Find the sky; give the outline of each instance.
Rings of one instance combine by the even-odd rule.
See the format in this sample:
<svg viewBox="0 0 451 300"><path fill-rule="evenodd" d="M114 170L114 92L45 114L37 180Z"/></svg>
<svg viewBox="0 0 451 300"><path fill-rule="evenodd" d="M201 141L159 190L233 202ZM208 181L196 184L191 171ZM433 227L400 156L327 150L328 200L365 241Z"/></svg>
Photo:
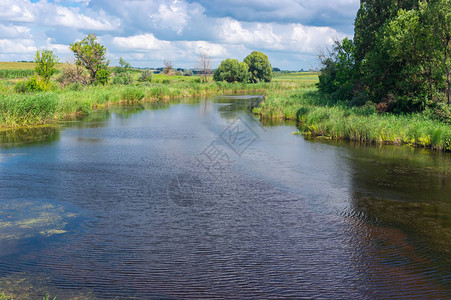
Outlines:
<svg viewBox="0 0 451 300"><path fill-rule="evenodd" d="M136 67L163 67L164 60L171 61L175 68L195 68L198 63L200 53L207 53L211 60L212 67L217 67L221 61L227 58L242 60L253 51L261 51L268 56L272 66L285 70L309 69L318 67L317 53L331 45L334 39L340 39L353 36L353 25L360 1L356 0L96 0L0 0L0 61L31 61L37 50L50 49L64 62L71 62L75 59L69 48L69 44L80 40L89 33L95 33L101 42L108 50L107 55L112 65L117 65L120 56Z"/></svg>

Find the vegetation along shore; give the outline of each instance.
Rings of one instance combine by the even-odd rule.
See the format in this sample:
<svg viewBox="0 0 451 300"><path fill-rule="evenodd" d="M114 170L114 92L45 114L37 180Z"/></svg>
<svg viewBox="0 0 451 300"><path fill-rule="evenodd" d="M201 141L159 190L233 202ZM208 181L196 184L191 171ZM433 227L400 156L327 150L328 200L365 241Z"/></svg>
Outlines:
<svg viewBox="0 0 451 300"><path fill-rule="evenodd" d="M34 63L0 63L0 128L6 128L42 125L77 116L89 114L92 110L112 105L145 101L165 101L176 98L222 94L242 93L265 94L265 100L253 111L258 117L269 119L289 119L298 121L299 133L331 139L343 139L367 143L390 144L406 144L451 152L451 113L450 109L451 41L449 30L451 26L451 9L450 0L441 0L428 3L410 1L383 7L363 1L355 22L355 36L353 41L346 38L341 41L336 41L333 48L318 55L323 69L318 73L274 73L267 56L255 50L241 62L235 59L225 59L211 75L209 56L201 54L197 76L190 70L173 69L171 62L165 61L165 67L160 75L148 70L137 70L121 58L117 67L110 67L106 58L106 48L98 42L95 35L88 35L82 40L70 45L75 57L75 64L61 64L50 50L37 51ZM363 24L373 24L371 28Z"/></svg>

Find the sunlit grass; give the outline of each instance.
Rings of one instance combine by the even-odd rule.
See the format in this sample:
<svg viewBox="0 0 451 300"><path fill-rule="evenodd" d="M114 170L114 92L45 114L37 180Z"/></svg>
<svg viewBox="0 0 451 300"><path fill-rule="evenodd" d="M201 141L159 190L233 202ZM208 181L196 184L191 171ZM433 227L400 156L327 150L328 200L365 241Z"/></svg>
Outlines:
<svg viewBox="0 0 451 300"><path fill-rule="evenodd" d="M451 151L451 126L428 118L420 114L403 115L385 114L378 114L373 106L353 107L338 104L332 105L313 88L308 89L298 89L294 91L269 91L264 102L253 112L260 114L262 118L285 119L298 120L301 132L306 135L323 136L334 139L344 139L366 143L391 144L407 144L441 150Z"/></svg>

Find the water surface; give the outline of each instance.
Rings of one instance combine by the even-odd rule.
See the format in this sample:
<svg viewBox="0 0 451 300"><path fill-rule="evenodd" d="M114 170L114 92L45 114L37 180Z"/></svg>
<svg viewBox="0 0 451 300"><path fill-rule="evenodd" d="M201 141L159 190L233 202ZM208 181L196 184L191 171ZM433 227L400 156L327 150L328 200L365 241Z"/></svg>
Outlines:
<svg viewBox="0 0 451 300"><path fill-rule="evenodd" d="M60 128L46 128L0 133L0 289L16 298L41 296L47 293L60 299L76 297L97 298L247 298L316 297L330 298L419 297L451 297L451 155L406 147L379 147L313 140L290 134L297 129L293 123L261 123L248 114L248 107L255 104L253 97L219 97L214 99L186 100L173 104L126 107L100 112L80 121L67 122Z"/></svg>

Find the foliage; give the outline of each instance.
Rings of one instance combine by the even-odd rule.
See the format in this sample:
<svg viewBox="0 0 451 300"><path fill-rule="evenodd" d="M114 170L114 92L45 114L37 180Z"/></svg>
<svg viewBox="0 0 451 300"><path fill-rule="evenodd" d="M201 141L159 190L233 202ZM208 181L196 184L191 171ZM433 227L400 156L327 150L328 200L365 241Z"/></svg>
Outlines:
<svg viewBox="0 0 451 300"><path fill-rule="evenodd" d="M105 85L108 83L111 73L111 72L108 68L104 67L97 71L95 83L97 85L102 84L100 85Z"/></svg>
<svg viewBox="0 0 451 300"><path fill-rule="evenodd" d="M390 114L378 114L373 103L368 103L361 107L350 107L344 104L337 104L333 105L319 93L313 89L305 89L301 88L294 91L268 91L264 101L259 108L254 109L254 113L258 113L263 118L270 118L275 119L280 118L298 120L300 128L305 135L323 136L335 139L344 139L367 143L390 144L408 144L414 146L426 147L438 150L451 151L451 127L437 120L434 120L423 114L398 115Z"/></svg>
<svg viewBox="0 0 451 300"><path fill-rule="evenodd" d="M355 60L354 55L355 51L355 47L352 41L346 38L341 42L336 40L333 47L333 49L328 57L326 54L321 54L319 58L324 67L319 78L318 89L323 93L330 94L335 100L351 100L353 96L353 88L354 82L353 78L355 73Z"/></svg>
<svg viewBox="0 0 451 300"><path fill-rule="evenodd" d="M120 67L123 69L130 69L132 68L131 64L126 61L121 57L120 56L119 63Z"/></svg>
<svg viewBox="0 0 451 300"><path fill-rule="evenodd" d="M20 93L33 92L38 92L47 91L51 88L51 84L49 82L45 82L44 80L40 78L35 76L27 80L21 81L20 81L16 84L14 88L16 92Z"/></svg>
<svg viewBox="0 0 451 300"><path fill-rule="evenodd" d="M120 73L115 75L112 82L113 84L117 84L128 85L132 83L133 81L133 79L129 72L123 72L125 73Z"/></svg>
<svg viewBox="0 0 451 300"><path fill-rule="evenodd" d="M77 64L81 64L83 66L89 71L90 75L90 82L91 84L95 82L97 78L97 74L100 72L102 74L103 78L97 81L101 83L107 81L106 76L107 72L105 69L108 64L106 59L106 55L107 49L97 41L97 38L95 34L88 34L83 40L70 44L70 48L74 53L77 60Z"/></svg>
<svg viewBox="0 0 451 300"><path fill-rule="evenodd" d="M216 81L237 82L249 82L249 68L247 64L243 62L239 62L238 60L234 59L227 59L222 61L219 67L215 71L212 78Z"/></svg>
<svg viewBox="0 0 451 300"><path fill-rule="evenodd" d="M250 74L250 82L254 83L263 82L270 82L272 78L272 68L268 58L264 53L258 51L254 51L243 60L248 65Z"/></svg>
<svg viewBox="0 0 451 300"><path fill-rule="evenodd" d="M59 58L50 50L41 50L43 51L38 51L36 52L34 60L36 64L35 70L38 75L42 77L45 83L49 82L52 75L56 73L57 69L56 71L55 65L59 62Z"/></svg>
<svg viewBox="0 0 451 300"><path fill-rule="evenodd" d="M321 55L320 60L323 66L319 86L320 91L329 95L337 101L346 100L352 105L365 103L367 99L376 103L379 111L392 111L397 113L412 112L419 112L443 102L451 103L451 0L418 1L410 0L399 1L381 0L362 0L355 22L354 43L346 39L335 44L329 56Z"/></svg>
<svg viewBox="0 0 451 300"><path fill-rule="evenodd" d="M140 77L139 76L138 81L143 82L151 82L153 77L153 75L152 71L148 70L144 70L143 72L142 70Z"/></svg>
<svg viewBox="0 0 451 300"><path fill-rule="evenodd" d="M194 75L193 71L189 69L185 69L183 72L183 76L192 76Z"/></svg>
<svg viewBox="0 0 451 300"><path fill-rule="evenodd" d="M66 64L66 65L62 70L60 76L58 76L57 80L60 84L63 87L76 83L78 83L82 85L87 85L89 82L89 75L84 67L83 67L79 64Z"/></svg>

